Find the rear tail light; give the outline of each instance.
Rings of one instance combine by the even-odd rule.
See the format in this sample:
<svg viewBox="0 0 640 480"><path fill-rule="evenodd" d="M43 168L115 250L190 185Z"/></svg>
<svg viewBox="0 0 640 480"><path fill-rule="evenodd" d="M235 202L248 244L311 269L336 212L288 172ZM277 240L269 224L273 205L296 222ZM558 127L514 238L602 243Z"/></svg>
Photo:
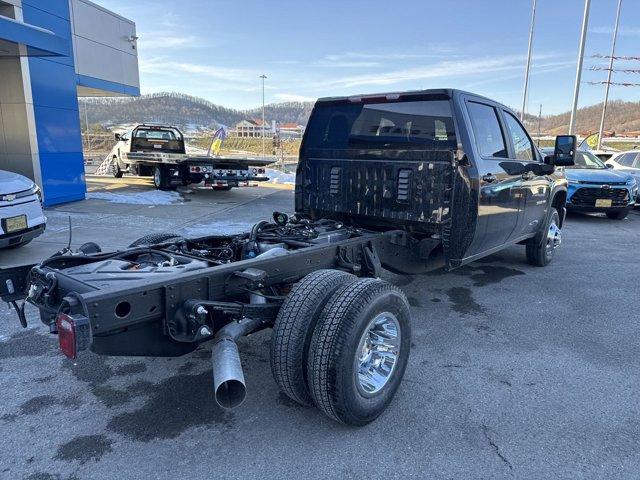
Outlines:
<svg viewBox="0 0 640 480"><path fill-rule="evenodd" d="M69 359L76 359L79 351L87 349L91 343L91 333L89 320L85 317L78 315L70 315L62 313L57 316L56 323L58 333L60 349Z"/></svg>

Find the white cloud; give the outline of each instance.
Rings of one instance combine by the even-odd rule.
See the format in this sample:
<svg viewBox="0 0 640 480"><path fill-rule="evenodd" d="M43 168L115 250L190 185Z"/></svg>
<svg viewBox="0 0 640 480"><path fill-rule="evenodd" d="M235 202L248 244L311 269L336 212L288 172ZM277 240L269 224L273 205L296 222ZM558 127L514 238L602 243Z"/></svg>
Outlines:
<svg viewBox="0 0 640 480"><path fill-rule="evenodd" d="M202 41L198 37L191 35L182 36L176 35L169 35L153 33L139 33L138 49L145 50L153 50L180 47L201 47L205 46Z"/></svg>
<svg viewBox="0 0 640 480"><path fill-rule="evenodd" d="M284 102L308 102L317 100L317 98L313 97L295 94L287 93L277 93L272 96L277 100Z"/></svg>
<svg viewBox="0 0 640 480"><path fill-rule="evenodd" d="M618 31L618 36L629 36L640 37L640 28L627 27L621 26ZM613 35L613 27L599 26L601 27L594 27L589 29L589 33L600 34Z"/></svg>
<svg viewBox="0 0 640 480"><path fill-rule="evenodd" d="M380 73L372 73L345 77L326 81L316 84L315 88L347 88L371 86L380 86L434 79L456 77L468 75L487 74L513 70L524 70L525 55L483 57L472 59L466 59L448 60L418 67L402 69ZM550 56L539 56L535 58L547 58Z"/></svg>

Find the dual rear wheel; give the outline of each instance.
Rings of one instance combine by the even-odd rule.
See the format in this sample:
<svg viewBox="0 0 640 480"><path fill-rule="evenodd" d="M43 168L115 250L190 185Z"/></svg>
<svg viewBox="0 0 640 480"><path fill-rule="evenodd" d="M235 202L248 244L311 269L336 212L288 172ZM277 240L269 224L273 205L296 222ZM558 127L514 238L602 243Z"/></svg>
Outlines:
<svg viewBox="0 0 640 480"><path fill-rule="evenodd" d="M296 284L280 309L273 331L271 353L271 364L274 378L285 394L302 405L314 405L334 420L349 425L364 425L376 419L391 402L401 382L408 360L411 340L410 311L406 297L398 288L378 279L359 279L351 274L334 270L320 270L309 275Z"/></svg>

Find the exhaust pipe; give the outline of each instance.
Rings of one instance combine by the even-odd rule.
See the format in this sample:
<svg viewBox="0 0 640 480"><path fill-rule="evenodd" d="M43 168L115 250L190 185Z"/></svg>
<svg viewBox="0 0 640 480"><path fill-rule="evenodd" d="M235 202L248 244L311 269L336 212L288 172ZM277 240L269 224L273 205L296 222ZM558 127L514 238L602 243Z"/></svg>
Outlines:
<svg viewBox="0 0 640 480"><path fill-rule="evenodd" d="M258 330L264 323L259 320L245 318L230 323L221 329L215 336L212 351L213 381L214 385L215 399L219 406L226 409L236 408L242 404L246 396L246 387L238 347L236 343L237 339Z"/></svg>

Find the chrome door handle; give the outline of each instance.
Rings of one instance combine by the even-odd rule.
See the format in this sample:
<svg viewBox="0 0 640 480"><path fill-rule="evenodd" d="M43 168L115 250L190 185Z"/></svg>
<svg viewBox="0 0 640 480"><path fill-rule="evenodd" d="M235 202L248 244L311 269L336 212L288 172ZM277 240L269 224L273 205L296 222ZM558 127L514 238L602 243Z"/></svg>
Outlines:
<svg viewBox="0 0 640 480"><path fill-rule="evenodd" d="M483 175L482 180L487 183L492 183L496 181L497 179L498 178L494 175L490 173L488 174Z"/></svg>

